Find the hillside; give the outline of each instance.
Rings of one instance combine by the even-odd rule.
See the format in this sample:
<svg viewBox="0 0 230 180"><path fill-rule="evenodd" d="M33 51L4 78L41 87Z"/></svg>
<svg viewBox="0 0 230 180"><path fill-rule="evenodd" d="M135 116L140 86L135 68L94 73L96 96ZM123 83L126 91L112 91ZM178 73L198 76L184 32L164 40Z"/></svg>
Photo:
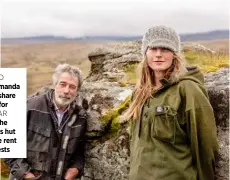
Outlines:
<svg viewBox="0 0 230 180"><path fill-rule="evenodd" d="M2 38L1 40L3 44L6 43L16 43L14 42L21 43L39 42L54 41L52 42L63 41L112 41L126 41L139 40L143 37L141 36L90 36L78 37L70 38L63 36L59 36L46 35L42 36L32 36L28 37L10 38ZM229 30L215 30L215 31L195 33L184 34L180 34L181 40L184 41L191 41L210 40L218 40L229 39Z"/></svg>

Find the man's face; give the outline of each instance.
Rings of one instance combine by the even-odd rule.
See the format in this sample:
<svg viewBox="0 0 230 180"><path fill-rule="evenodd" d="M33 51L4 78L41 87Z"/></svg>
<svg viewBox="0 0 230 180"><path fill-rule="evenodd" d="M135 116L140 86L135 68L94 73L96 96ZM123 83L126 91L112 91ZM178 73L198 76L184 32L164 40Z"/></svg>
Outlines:
<svg viewBox="0 0 230 180"><path fill-rule="evenodd" d="M146 51L147 60L149 67L154 71L160 71L164 72L165 71L172 65L173 59L173 52L168 49L164 48L148 48L147 53Z"/></svg>
<svg viewBox="0 0 230 180"><path fill-rule="evenodd" d="M64 107L70 104L75 98L77 94L78 86L78 82L79 84L78 78L73 76L70 74L66 72L64 73L62 73L60 77L58 82L55 87L55 101L59 107Z"/></svg>

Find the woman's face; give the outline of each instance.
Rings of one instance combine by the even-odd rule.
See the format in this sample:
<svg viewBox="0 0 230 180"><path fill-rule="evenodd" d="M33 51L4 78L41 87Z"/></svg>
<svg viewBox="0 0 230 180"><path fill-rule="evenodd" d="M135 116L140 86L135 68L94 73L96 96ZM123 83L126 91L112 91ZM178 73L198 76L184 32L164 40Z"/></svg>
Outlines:
<svg viewBox="0 0 230 180"><path fill-rule="evenodd" d="M173 60L173 56L174 56L172 51L168 49L164 48L148 48L147 53L146 51L147 62L149 67L154 71L158 71L165 72L172 64Z"/></svg>

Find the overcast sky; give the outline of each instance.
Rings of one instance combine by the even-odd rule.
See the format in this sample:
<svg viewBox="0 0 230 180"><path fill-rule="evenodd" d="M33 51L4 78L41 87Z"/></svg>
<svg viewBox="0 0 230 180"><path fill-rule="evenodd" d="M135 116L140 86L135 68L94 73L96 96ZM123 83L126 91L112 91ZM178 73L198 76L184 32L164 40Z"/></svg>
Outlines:
<svg viewBox="0 0 230 180"><path fill-rule="evenodd" d="M180 33L186 33L201 32L219 29L229 29L229 5L228 0L77 0L73 1L63 0L56 1L48 0L44 1L32 0L25 1L15 0L1 0L1 37L20 37L42 35L52 35L73 37L86 36L109 35L123 35L127 36L138 35L143 35L148 28L154 25L166 25L172 27Z"/></svg>

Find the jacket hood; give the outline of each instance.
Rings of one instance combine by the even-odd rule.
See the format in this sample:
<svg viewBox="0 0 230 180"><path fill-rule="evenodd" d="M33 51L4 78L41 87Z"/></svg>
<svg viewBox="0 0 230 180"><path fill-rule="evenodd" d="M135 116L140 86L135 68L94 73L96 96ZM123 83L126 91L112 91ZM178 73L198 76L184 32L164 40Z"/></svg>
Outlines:
<svg viewBox="0 0 230 180"><path fill-rule="evenodd" d="M204 77L199 68L195 66L188 66L190 67L186 67L187 71L184 75L180 77L178 82L185 80L191 80L201 85L204 85ZM177 83L175 82L173 83L169 80L165 78L164 78L159 81L162 83L163 87L162 89L164 89L171 86L171 85Z"/></svg>
<svg viewBox="0 0 230 180"><path fill-rule="evenodd" d="M188 72L185 73L184 76L183 75L180 79L180 81L187 80L191 80L202 85L204 84L204 77L199 68L195 66L189 66L191 67L186 67L188 71Z"/></svg>

